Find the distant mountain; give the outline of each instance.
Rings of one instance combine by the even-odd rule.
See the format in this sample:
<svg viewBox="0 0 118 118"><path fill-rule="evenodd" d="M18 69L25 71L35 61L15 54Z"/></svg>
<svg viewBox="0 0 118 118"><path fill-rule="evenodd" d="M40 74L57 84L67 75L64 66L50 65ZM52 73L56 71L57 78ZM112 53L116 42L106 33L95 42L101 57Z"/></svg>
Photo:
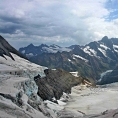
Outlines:
<svg viewBox="0 0 118 118"><path fill-rule="evenodd" d="M27 59L26 56L25 56L19 52L14 48L1 36L0 37L0 56L5 57L4 55L6 55L10 57L14 60L13 56L10 54L10 52L15 54L25 59Z"/></svg>
<svg viewBox="0 0 118 118"><path fill-rule="evenodd" d="M21 48L20 47L19 51L28 57L36 56L41 54L44 53L54 53L66 51L67 52L71 51L71 48L73 47L68 48L64 47L61 47L57 45L53 45L55 44L49 46L45 44L42 44L38 46L35 46L32 44L28 45L27 47Z"/></svg>
<svg viewBox="0 0 118 118"><path fill-rule="evenodd" d="M99 79L100 73L104 72L104 71L113 69L117 66L118 62L118 39L116 38L107 39L109 38L106 36L99 41L95 41L88 44L84 46L74 45L71 46L67 48L62 48L58 46L53 45L53 46L42 45L37 47L32 45L29 45L28 47L22 48L19 51L25 54L29 59L31 61L37 64L48 67L49 68L62 68L67 71L78 71L79 74L83 76L92 78L97 79ZM27 55L27 54L31 54L29 53L33 53L32 56ZM49 51L49 49L53 49L53 52ZM26 51L28 49L30 49L30 52ZM32 48L28 48L29 46L33 47ZM42 50L42 49L46 49L47 50ZM57 49L55 52L54 49ZM26 50L22 50L25 49L27 49ZM40 47L42 48L37 48ZM59 50L60 48L60 52ZM37 51L34 51L35 50Z"/></svg>
<svg viewBox="0 0 118 118"><path fill-rule="evenodd" d="M97 42L95 41L90 43L83 48L84 52L92 56L96 56L94 57L100 58L104 61L111 62L113 66L118 62L118 39L116 38L114 38L108 39L108 37L106 36L102 38L103 39Z"/></svg>

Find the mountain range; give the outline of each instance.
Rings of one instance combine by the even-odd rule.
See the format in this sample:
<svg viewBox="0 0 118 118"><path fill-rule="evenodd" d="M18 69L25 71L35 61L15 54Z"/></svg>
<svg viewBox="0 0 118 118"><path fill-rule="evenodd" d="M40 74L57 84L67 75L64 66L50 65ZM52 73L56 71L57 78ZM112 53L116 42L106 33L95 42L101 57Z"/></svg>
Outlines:
<svg viewBox="0 0 118 118"><path fill-rule="evenodd" d="M25 118L79 118L106 118L106 117L110 118L114 118L118 117L117 100L118 102L117 93L118 87L118 83L116 83L105 85L98 85L96 88L91 85L89 80L78 75L77 76L77 72L72 72L70 73L62 69L49 69L45 67L35 64L31 62L24 56L14 48L0 35L0 116L1 118L5 117L10 118L20 117ZM62 51L51 54L60 54L60 55L69 53L70 55L69 60L73 56L74 60L78 60L77 62L80 64L89 68L89 57L93 61L101 60L101 62L95 62L103 64L102 59L97 57L98 55L87 54L87 56L84 56L83 53L86 46L83 48L80 46L74 45L76 46L72 46L71 51L66 51L64 52ZM117 72L118 68L117 67L113 71L109 71L102 79L103 84L107 83L116 82L117 78ZM117 47L115 44L112 46ZM49 52L45 54L50 54ZM73 73L76 77L72 75ZM78 49L80 49L79 51L78 53ZM108 78L108 82L106 78ZM44 53L40 54L43 55ZM111 78L114 77L114 79ZM112 60L114 59L109 59Z"/></svg>
<svg viewBox="0 0 118 118"><path fill-rule="evenodd" d="M116 38L112 38L110 39L106 36L105 36L99 41L95 41L85 45L86 46L75 45L69 46L71 47L62 47L55 45L54 44L50 46L46 45L43 44L39 46L35 46L32 44L28 45L27 47L21 48L20 47L19 51L26 56L30 61L40 65L45 66L52 69L53 68L58 69L56 68L61 68L67 71L71 72L78 71L78 75L85 76L83 77L93 78L96 80L98 80L100 78L100 74L105 71L108 70L114 69L118 64L118 39Z"/></svg>

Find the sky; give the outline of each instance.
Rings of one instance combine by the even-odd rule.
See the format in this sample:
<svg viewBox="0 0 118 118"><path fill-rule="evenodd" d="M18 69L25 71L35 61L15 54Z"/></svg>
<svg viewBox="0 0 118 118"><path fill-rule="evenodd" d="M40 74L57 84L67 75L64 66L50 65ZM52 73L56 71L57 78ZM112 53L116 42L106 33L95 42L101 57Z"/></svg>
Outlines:
<svg viewBox="0 0 118 118"><path fill-rule="evenodd" d="M27 46L28 44L32 43L35 45L46 44L50 45L52 44L56 44L62 46L69 46L74 44L83 45L84 45L92 41L97 41L102 39L102 37L107 36L110 38L115 37L113 38L118 38L118 0L0 0L0 35L4 37L11 45L17 49L21 47Z"/></svg>

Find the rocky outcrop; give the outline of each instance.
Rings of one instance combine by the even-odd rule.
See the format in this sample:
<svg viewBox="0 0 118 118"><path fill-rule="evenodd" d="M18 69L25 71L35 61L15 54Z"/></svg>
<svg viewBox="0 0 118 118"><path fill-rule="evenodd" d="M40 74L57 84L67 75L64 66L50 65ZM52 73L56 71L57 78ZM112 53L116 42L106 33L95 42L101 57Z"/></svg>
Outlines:
<svg viewBox="0 0 118 118"><path fill-rule="evenodd" d="M5 59L4 55L6 55L10 57L14 60L15 60L11 54L10 53L10 52L15 54L21 57L21 58L28 59L26 57L19 52L14 48L1 36L0 37L0 56L4 57Z"/></svg>
<svg viewBox="0 0 118 118"><path fill-rule="evenodd" d="M38 95L44 100L52 100L53 97L57 98L55 99L60 99L61 95L62 97L63 92L67 93L71 93L71 87L72 87L79 84L83 82L83 78L81 77L76 77L71 74L68 72L61 69L51 70L52 69L48 69L44 70L44 72L46 76L41 78L38 74L38 76L34 78L35 81L38 86Z"/></svg>

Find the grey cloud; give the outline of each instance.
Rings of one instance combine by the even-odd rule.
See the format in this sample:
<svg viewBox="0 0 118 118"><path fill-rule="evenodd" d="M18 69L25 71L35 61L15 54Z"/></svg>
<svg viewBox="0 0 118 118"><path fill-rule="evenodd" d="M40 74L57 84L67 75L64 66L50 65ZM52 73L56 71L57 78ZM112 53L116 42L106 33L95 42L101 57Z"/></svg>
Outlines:
<svg viewBox="0 0 118 118"><path fill-rule="evenodd" d="M21 28L21 26L15 25L4 25L0 27L0 31L1 33L5 33L14 34L16 30Z"/></svg>
<svg viewBox="0 0 118 118"><path fill-rule="evenodd" d="M22 42L26 43L31 42L31 41L35 43L36 42L43 43L45 42L49 44L52 38L54 42L54 39L53 38L57 36L59 36L62 38L61 40L60 38L58 43L60 44L64 43L65 45L68 44L68 45L73 43L78 42L78 44L83 44L90 41L95 38L94 37L93 32L89 30L89 26L84 22L84 19L87 17L80 17L76 15L71 13L72 8L75 8L67 5L66 2L62 1L54 2L53 4L47 5L45 3L46 0L44 0L44 5L41 5L41 4L37 2L37 4L32 0L27 0L24 2L29 1L35 6L30 9L26 10L25 8L23 9L21 9L25 15L19 18L14 16L17 14L10 14L10 12L7 13L9 14L6 14L8 9L9 11L11 8L11 6L4 10L6 10L4 13L0 14L0 33L1 33L6 36L5 34L7 33L8 34L7 38L8 37L12 43L12 39L17 41L18 40L19 40L23 41L19 44L22 44ZM21 0L19 4L23 3L23 0ZM16 34L16 31L19 30L20 32ZM17 10L16 6L13 10ZM64 40L62 39L67 39L66 41L62 41ZM47 40L43 40L45 39L46 36L47 38ZM42 38L37 38L39 36ZM56 40L55 38L55 42L56 44ZM11 1L13 2L15 0ZM51 2L53 0L49 1ZM69 40L72 39L74 40ZM12 33L12 37L11 35ZM24 38L24 42L23 40Z"/></svg>
<svg viewBox="0 0 118 118"><path fill-rule="evenodd" d="M18 24L20 24L22 20L18 18L16 18L12 16L6 15L8 16L4 15L5 16L1 15L0 14L0 19L5 22L10 22Z"/></svg>
<svg viewBox="0 0 118 118"><path fill-rule="evenodd" d="M79 23L79 18L78 21L76 21L78 24L73 24L73 22L77 19L76 16L71 16L70 9L65 5L61 3L57 3L59 4L54 4L46 8L44 7L38 8L30 13L25 17L21 19L16 18L12 16L11 17L9 13L7 16L1 16L0 18L5 22L11 22L19 25L18 27L13 25L14 26L10 26L8 25L6 30L5 32L5 28L1 28L1 32L8 33L14 33L15 30L19 28L24 34L29 35L36 35L49 37L58 36L58 35L66 37L66 36L70 36L73 37L73 33L78 29L81 23ZM10 29L11 27L11 31Z"/></svg>

